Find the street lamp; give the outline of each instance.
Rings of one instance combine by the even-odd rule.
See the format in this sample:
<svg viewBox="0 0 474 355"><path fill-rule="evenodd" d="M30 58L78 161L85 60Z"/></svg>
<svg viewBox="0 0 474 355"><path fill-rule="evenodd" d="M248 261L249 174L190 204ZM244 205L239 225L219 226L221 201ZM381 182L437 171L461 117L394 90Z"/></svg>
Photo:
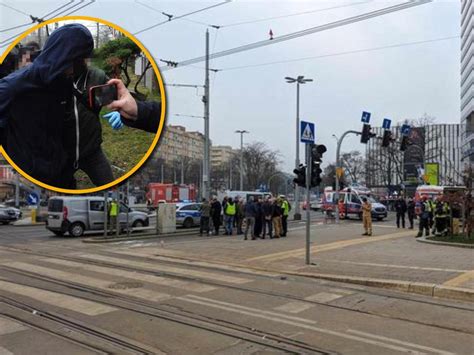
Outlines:
<svg viewBox="0 0 474 355"><path fill-rule="evenodd" d="M297 90L296 103L296 151L295 168L298 169L300 164L299 155L299 146L300 134L299 130L300 126L299 111L299 85L314 81L311 79L305 79L304 76L298 76L297 78L285 77L286 82L291 84L296 83ZM294 220L301 220L301 216L299 202L299 186L295 185L295 207Z"/></svg>
<svg viewBox="0 0 474 355"><path fill-rule="evenodd" d="M244 130L236 130L235 133L239 133L241 137L240 156L240 191L243 191L243 135L251 132Z"/></svg>

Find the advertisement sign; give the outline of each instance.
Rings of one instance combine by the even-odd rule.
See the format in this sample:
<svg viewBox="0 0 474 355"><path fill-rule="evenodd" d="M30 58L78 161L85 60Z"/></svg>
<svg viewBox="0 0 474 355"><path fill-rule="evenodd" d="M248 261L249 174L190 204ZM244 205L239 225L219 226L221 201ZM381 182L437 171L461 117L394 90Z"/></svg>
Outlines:
<svg viewBox="0 0 474 355"><path fill-rule="evenodd" d="M439 185L439 164L437 163L426 163L425 166L425 174L424 179L426 184L433 185Z"/></svg>
<svg viewBox="0 0 474 355"><path fill-rule="evenodd" d="M423 181L424 167L424 158L425 136L425 129L422 127L416 127L411 129L409 137L410 143L404 153L404 165L403 169L404 173L404 179L405 185L410 185L412 186L424 183Z"/></svg>

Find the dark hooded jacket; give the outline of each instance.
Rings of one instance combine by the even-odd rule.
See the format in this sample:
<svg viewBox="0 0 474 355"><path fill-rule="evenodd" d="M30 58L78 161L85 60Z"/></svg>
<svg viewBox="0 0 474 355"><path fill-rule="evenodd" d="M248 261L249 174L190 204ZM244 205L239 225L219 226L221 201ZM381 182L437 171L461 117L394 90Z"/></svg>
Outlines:
<svg viewBox="0 0 474 355"><path fill-rule="evenodd" d="M63 74L66 70L73 67L73 63L76 59L89 57L93 49L93 39L91 34L85 26L78 24L70 24L61 27L53 32L47 40L41 53L32 64L0 80L0 117L1 139L2 145L11 159L25 172L39 181L56 187L69 188L74 188L74 168L64 146L64 126L67 119L74 115L72 81Z"/></svg>

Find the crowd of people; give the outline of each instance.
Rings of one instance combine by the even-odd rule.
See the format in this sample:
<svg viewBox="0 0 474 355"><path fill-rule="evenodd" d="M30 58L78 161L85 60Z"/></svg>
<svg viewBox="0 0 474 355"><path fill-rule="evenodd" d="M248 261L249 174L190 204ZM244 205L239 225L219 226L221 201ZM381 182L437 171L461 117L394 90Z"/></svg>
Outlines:
<svg viewBox="0 0 474 355"><path fill-rule="evenodd" d="M291 206L284 195L281 195L277 198L258 198L254 201L254 197L250 196L247 201L242 198L225 197L221 203L215 196L210 201L203 199L201 207L200 234L212 235L219 235L222 225L224 229L224 235L232 236L235 230L236 235L243 235L245 240L265 239L267 235L271 239L275 238L286 237L288 230L288 225L287 221Z"/></svg>

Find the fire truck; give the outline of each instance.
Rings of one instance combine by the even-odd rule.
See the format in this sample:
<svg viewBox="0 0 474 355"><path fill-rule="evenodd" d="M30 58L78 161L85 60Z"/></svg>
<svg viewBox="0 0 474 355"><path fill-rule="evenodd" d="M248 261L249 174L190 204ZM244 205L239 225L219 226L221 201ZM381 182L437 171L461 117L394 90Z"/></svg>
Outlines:
<svg viewBox="0 0 474 355"><path fill-rule="evenodd" d="M196 201L197 193L195 185L177 184L149 183L147 186L147 190L146 197L149 204L155 206L160 203L167 202L175 202Z"/></svg>

